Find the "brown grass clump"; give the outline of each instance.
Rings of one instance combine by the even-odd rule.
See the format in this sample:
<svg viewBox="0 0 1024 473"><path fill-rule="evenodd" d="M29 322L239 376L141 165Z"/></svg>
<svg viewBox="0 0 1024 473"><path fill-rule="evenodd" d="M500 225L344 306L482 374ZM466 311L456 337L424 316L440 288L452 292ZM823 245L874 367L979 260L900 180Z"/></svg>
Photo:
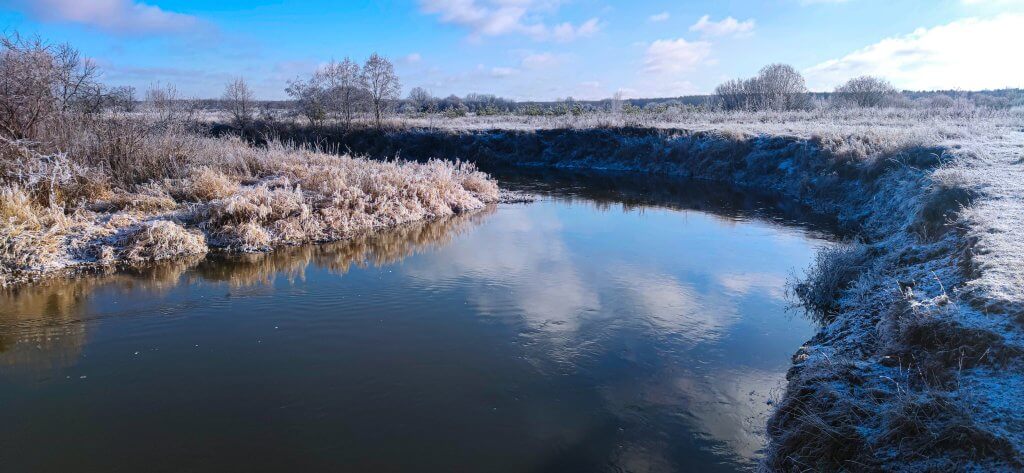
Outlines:
<svg viewBox="0 0 1024 473"><path fill-rule="evenodd" d="M123 238L121 257L128 262L135 263L162 260L184 256L205 254L208 250L205 238L201 233L187 230L179 224L165 220L144 223L126 233Z"/></svg>
<svg viewBox="0 0 1024 473"><path fill-rule="evenodd" d="M212 200L226 198L238 192L239 188L239 184L221 172L207 167L203 167L196 170L192 171L181 193L180 198L191 201L207 202Z"/></svg>
<svg viewBox="0 0 1024 473"><path fill-rule="evenodd" d="M16 186L0 187L0 286L24 271L42 270L54 264L58 256L68 221L61 211L51 208L43 208L32 201L28 193Z"/></svg>
<svg viewBox="0 0 1024 473"><path fill-rule="evenodd" d="M171 211L177 208L178 204L174 199L160 191L156 192L143 192L131 193L123 191L119 191L112 194L110 198L99 202L94 206L97 210L109 212L114 211L131 211L148 214Z"/></svg>

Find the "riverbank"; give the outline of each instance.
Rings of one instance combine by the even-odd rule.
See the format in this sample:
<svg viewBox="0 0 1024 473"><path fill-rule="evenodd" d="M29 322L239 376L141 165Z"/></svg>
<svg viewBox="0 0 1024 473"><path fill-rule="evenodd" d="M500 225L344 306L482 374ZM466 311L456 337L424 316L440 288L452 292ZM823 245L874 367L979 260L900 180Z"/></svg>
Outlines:
<svg viewBox="0 0 1024 473"><path fill-rule="evenodd" d="M204 138L189 133L171 132L148 136L155 141L118 163L93 163L73 153L43 154L20 142L2 142L4 183L0 190L0 215L5 223L0 227L0 285L8 285L60 273L202 255L212 249L246 252L267 251L279 246L346 239L370 231L479 209L500 198L496 183L471 165L446 161L414 163L396 161L384 162L321 153L313 149L276 144L255 148L233 138Z"/></svg>
<svg viewBox="0 0 1024 473"><path fill-rule="evenodd" d="M1024 132L1019 112L913 119L896 115L819 122L811 120L747 120L737 124L704 122L701 128L523 128L522 123L506 127L457 129L401 127L383 134L364 130L336 136L318 135L321 143L372 156L399 155L407 159L458 158L486 165L516 165L634 171L704 179L775 192L836 216L843 229L860 234L857 240L820 254L817 263L791 289L797 300L821 326L819 333L796 352L787 387L768 426L769 438L764 465L767 470L832 470L1009 469L1024 466L1024 416L1015 408L1022 386L1021 278L1024 208L1024 175L1020 167ZM285 129L283 137L302 140L304 135Z"/></svg>

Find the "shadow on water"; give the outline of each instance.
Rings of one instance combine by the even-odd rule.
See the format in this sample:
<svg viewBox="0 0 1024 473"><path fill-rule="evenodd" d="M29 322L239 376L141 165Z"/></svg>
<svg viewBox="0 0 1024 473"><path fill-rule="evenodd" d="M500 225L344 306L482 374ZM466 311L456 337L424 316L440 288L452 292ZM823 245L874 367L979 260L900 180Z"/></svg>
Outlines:
<svg viewBox="0 0 1024 473"><path fill-rule="evenodd" d="M824 214L794 199L782 198L772 193L740 188L716 182L667 176L641 174L632 172L596 171L515 166L494 166L483 168L501 182L504 188L571 201L575 199L591 202L599 207L620 206L624 209L662 208L676 210L694 210L729 221L762 220L790 226L798 226L814 233L814 237L827 239L843 234L833 216Z"/></svg>
<svg viewBox="0 0 1024 473"><path fill-rule="evenodd" d="M0 471L96 471L152 469L156 471L292 470L411 471L732 471L753 469L761 447L768 398L782 385L790 354L814 331L806 321L784 317L781 285L787 270L805 265L832 227L830 222L801 206L708 183L639 176L521 170L492 170L505 187L540 195L537 203L494 205L478 212L404 226L335 243L282 248L269 254L223 254L22 287L0 293L0 418L8 419L0 433Z"/></svg>

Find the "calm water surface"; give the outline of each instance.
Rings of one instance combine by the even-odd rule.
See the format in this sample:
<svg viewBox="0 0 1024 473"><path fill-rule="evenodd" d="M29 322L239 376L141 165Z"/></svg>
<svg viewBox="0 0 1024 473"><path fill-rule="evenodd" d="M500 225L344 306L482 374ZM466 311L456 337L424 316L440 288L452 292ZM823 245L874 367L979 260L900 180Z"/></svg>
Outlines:
<svg viewBox="0 0 1024 473"><path fill-rule="evenodd" d="M762 445L767 401L781 391L790 355L814 332L809 322L785 310L784 283L791 273L805 267L823 241L813 225L793 225L776 217L778 205L698 184L659 185L613 178L541 178L510 175L507 184L541 193L536 203L503 205L473 214L336 244L285 249L277 253L177 263L135 272L83 278L0 294L0 471L490 471L733 471L753 468Z"/></svg>

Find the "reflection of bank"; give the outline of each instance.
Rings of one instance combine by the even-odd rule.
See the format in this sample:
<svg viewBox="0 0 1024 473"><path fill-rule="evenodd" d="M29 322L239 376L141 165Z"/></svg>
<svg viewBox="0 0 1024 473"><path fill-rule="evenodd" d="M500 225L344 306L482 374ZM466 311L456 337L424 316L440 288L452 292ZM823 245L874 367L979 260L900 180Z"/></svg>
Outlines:
<svg viewBox="0 0 1024 473"><path fill-rule="evenodd" d="M279 274L291 280L301 279L310 264L341 276L353 267L379 266L397 262L416 253L445 245L492 214L496 207L492 205L479 211L463 213L437 220L416 222L331 243L281 248L274 252L242 255L213 255L208 258L194 257L102 274L87 275L6 289L0 292L0 371L25 373L42 373L75 365L87 341L87 324L90 317L104 317L104 314L89 314L88 304L94 293L101 289L110 289L115 292L142 292L155 298L162 296L183 281L226 282L233 287L252 286L271 283Z"/></svg>

